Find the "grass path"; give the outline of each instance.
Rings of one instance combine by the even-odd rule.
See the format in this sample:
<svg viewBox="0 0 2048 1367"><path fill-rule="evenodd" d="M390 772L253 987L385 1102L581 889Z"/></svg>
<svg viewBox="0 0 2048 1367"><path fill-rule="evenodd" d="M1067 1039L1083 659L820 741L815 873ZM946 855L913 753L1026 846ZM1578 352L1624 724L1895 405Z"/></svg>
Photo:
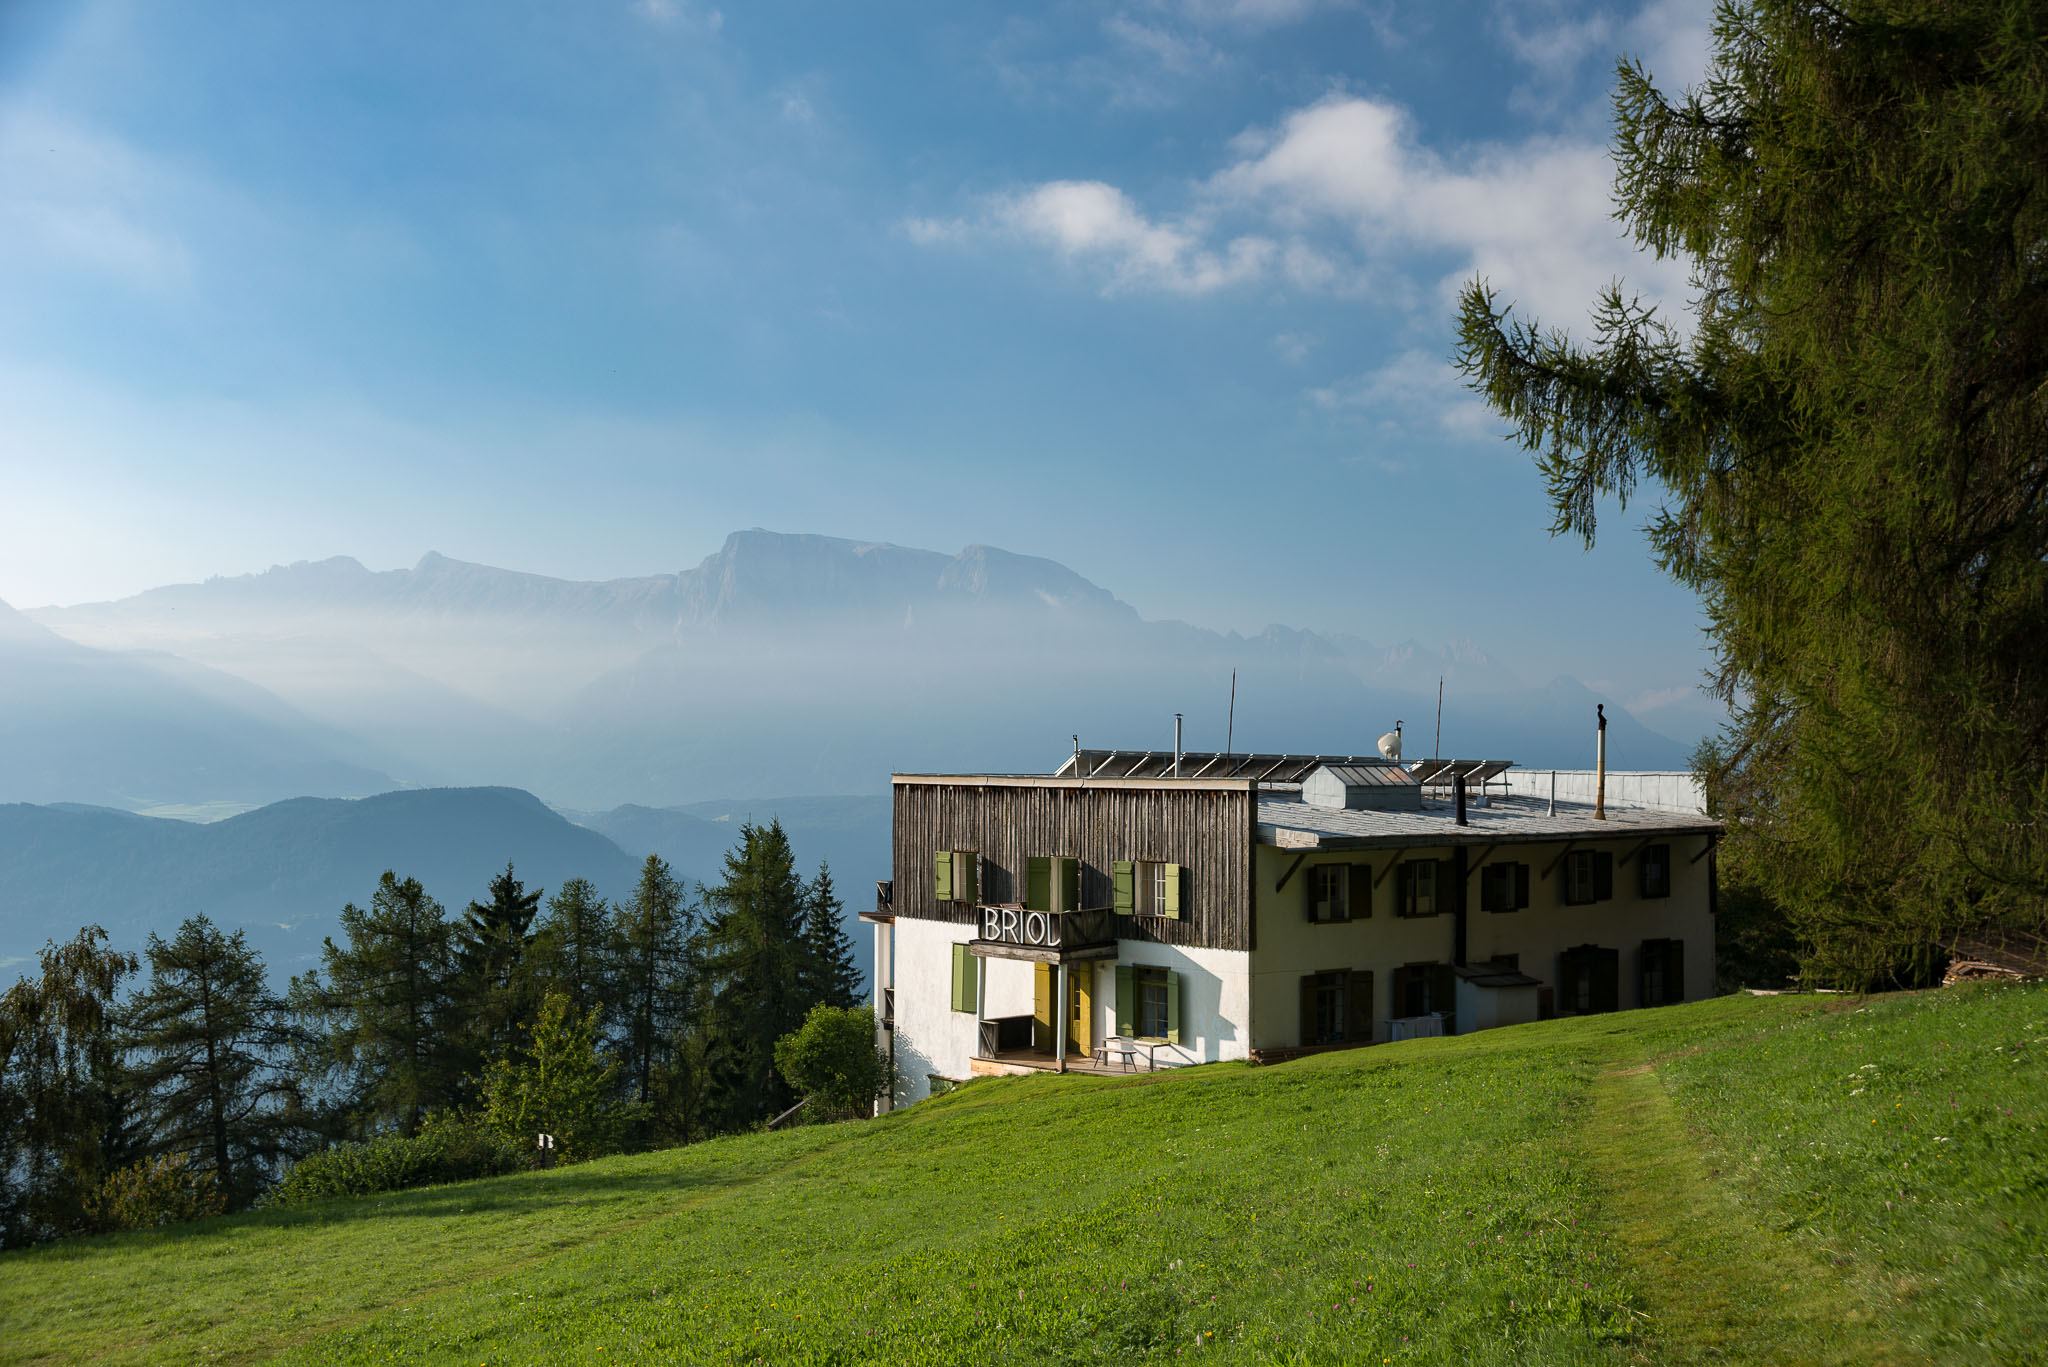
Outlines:
<svg viewBox="0 0 2048 1367"><path fill-rule="evenodd" d="M1676 1364L1887 1364L1904 1361L1845 1293L1840 1268L1824 1265L1784 1233L1759 1226L1732 1198L1707 1154L1695 1143L1652 1063L1617 1064L1593 1080L1584 1139L1586 1162L1602 1176L1605 1200L1600 1225L1616 1242L1635 1276L1647 1317L1630 1355L1634 1361Z"/></svg>

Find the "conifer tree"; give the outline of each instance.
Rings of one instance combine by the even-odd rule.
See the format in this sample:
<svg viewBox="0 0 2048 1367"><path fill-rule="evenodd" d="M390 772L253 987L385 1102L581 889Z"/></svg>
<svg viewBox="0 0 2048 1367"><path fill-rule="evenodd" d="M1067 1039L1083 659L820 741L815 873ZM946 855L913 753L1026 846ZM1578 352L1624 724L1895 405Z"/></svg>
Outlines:
<svg viewBox="0 0 2048 1367"><path fill-rule="evenodd" d="M862 1005L861 978L855 962L852 942L843 925L843 906L835 891L828 865L823 862L804 892L804 934L807 950L803 965L803 994L809 1006L822 1005L844 1009Z"/></svg>
<svg viewBox="0 0 2048 1367"><path fill-rule="evenodd" d="M541 889L526 891L509 861L504 871L493 877L488 886L489 903L470 902L455 932L456 995L461 1032L470 1055L466 1065L473 1070L512 1046L519 1022L532 1013L524 960L531 938L528 932L543 894Z"/></svg>
<svg viewBox="0 0 2048 1367"><path fill-rule="evenodd" d="M50 944L40 953L40 977L22 979L0 996L0 1245L17 1246L74 1233L88 1226L90 1203L105 1176L138 1156L123 1145L122 1100L126 1090L115 1020L115 997L123 980L137 969L134 956L108 948L106 931L91 925L64 945Z"/></svg>
<svg viewBox="0 0 2048 1367"><path fill-rule="evenodd" d="M778 820L765 827L744 824L738 845L725 856L724 882L707 892L712 913L706 932L705 971L709 987L706 1026L708 1068L706 1108L716 1129L742 1128L787 1107L795 1097L774 1064L774 1043L801 1025L810 1006L805 995L811 955L806 940L806 888L795 870L791 848Z"/></svg>
<svg viewBox="0 0 2048 1367"><path fill-rule="evenodd" d="M318 1056L326 1072L339 1079L346 1107L356 1127L374 1130L394 1125L407 1135L416 1133L425 1114L457 1100L462 1055L456 1042L454 928L440 903L428 895L417 880L384 873L368 911L346 905L339 916L346 944L326 938L323 950L324 983L316 971L292 981L292 1007L320 1031Z"/></svg>
<svg viewBox="0 0 2048 1367"><path fill-rule="evenodd" d="M1460 367L1538 458L1550 487L1555 530L1592 540L1601 506L1649 486L1663 502L1647 528L1658 564L1701 595L1733 725L1697 758L1714 810L1730 820L1727 861L1797 917L1814 977L1855 987L1922 975L1957 936L2038 931L2048 920L2048 365L2048 41L2039 0L1722 0L1708 78L1680 96L1657 90L1641 67L1624 65L1616 101L1617 210L1641 246L1689 261L1699 289L1689 332L1614 288L1601 299L1591 346L1511 315L1479 281L1464 296Z"/></svg>
<svg viewBox="0 0 2048 1367"><path fill-rule="evenodd" d="M613 916L611 907L586 878L565 879L537 922L525 957L535 997L554 991L563 993L576 1015L599 1012L599 1039L608 1039L618 1010L613 959Z"/></svg>
<svg viewBox="0 0 2048 1367"><path fill-rule="evenodd" d="M227 936L203 915L186 920L169 943L152 933L146 942L150 979L121 1012L124 1043L130 1052L132 1084L144 1103L154 1153L181 1155L189 1172L211 1174L231 1209L249 1204L269 1172L295 1152L300 1104L296 1078L290 1069L292 1037L283 1002L269 990L260 956L247 946L242 931Z"/></svg>
<svg viewBox="0 0 2048 1367"><path fill-rule="evenodd" d="M693 987L693 946L697 917L666 862L650 854L643 866L639 884L614 919L612 965L619 1017L618 1027L625 1082L632 1100L646 1108L657 1105L656 1085L663 1065L671 1059L678 1036L683 1033Z"/></svg>

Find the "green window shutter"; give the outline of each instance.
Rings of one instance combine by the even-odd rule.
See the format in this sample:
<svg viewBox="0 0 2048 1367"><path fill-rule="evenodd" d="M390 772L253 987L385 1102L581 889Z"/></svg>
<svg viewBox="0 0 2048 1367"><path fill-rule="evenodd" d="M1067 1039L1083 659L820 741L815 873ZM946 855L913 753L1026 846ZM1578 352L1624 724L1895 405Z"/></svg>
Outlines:
<svg viewBox="0 0 2048 1367"><path fill-rule="evenodd" d="M1177 1044L1182 1043L1182 1006L1181 995L1183 988L1182 975L1170 969L1167 974L1167 1042Z"/></svg>
<svg viewBox="0 0 2048 1367"><path fill-rule="evenodd" d="M1113 910L1118 914L1129 915L1134 913L1135 868L1132 861L1115 861L1112 866L1113 880Z"/></svg>
<svg viewBox="0 0 2048 1367"><path fill-rule="evenodd" d="M1431 966L1430 998L1429 1007L1431 1012L1455 1013L1456 1001L1455 992L1456 978L1452 967L1446 963Z"/></svg>
<svg viewBox="0 0 2048 1367"><path fill-rule="evenodd" d="M1164 916L1174 919L1180 919L1182 914L1182 882L1184 871L1182 866L1168 863L1165 867L1164 888L1165 895Z"/></svg>
<svg viewBox="0 0 2048 1367"><path fill-rule="evenodd" d="M1060 883L1062 891L1061 910L1077 910L1080 906L1080 860L1071 858L1058 860L1061 872Z"/></svg>
<svg viewBox="0 0 2048 1367"><path fill-rule="evenodd" d="M1354 864L1349 867L1349 882L1347 904L1348 915L1353 919L1369 918L1371 914L1372 874L1370 866L1365 864Z"/></svg>
<svg viewBox="0 0 2048 1367"><path fill-rule="evenodd" d="M1514 896L1511 903L1515 909L1526 909L1530 904L1529 881L1530 866L1525 863L1515 863L1513 867Z"/></svg>
<svg viewBox="0 0 2048 1367"><path fill-rule="evenodd" d="M973 852L956 852L954 865L955 900L970 903L977 902L979 898L978 878L979 868L979 855Z"/></svg>
<svg viewBox="0 0 2048 1367"><path fill-rule="evenodd" d="M934 855L935 873L935 898L942 902L952 901L954 897L953 858L951 851L939 851Z"/></svg>
<svg viewBox="0 0 2048 1367"><path fill-rule="evenodd" d="M1608 1012L1619 1010L1619 949L1600 948L1593 951L1594 968L1593 1005L1595 1011Z"/></svg>
<svg viewBox="0 0 2048 1367"><path fill-rule="evenodd" d="M1410 968L1404 965L1394 969L1390 979L1390 997L1389 1008L1390 1016L1400 1017L1407 1015L1407 992L1409 977L1411 972Z"/></svg>
<svg viewBox="0 0 2048 1367"><path fill-rule="evenodd" d="M1600 851L1594 855L1594 883L1592 901L1611 899L1613 895L1613 880L1614 858L1612 852Z"/></svg>
<svg viewBox="0 0 2048 1367"><path fill-rule="evenodd" d="M967 1001L967 965L971 959L966 944L955 943L952 947L951 1005L953 1011L960 1012L972 1010L972 1006Z"/></svg>
<svg viewBox="0 0 2048 1367"><path fill-rule="evenodd" d="M1396 868L1395 899L1397 916L1406 917L1414 914L1413 893L1410 864L1404 861Z"/></svg>
<svg viewBox="0 0 2048 1367"><path fill-rule="evenodd" d="M1119 964L1116 968L1116 1033L1127 1038L1135 1036L1136 986L1133 966Z"/></svg>
<svg viewBox="0 0 2048 1367"><path fill-rule="evenodd" d="M1348 1004L1346 1028L1346 1041L1357 1043L1370 1043L1373 1039L1374 1020L1373 1007L1373 974L1369 971L1351 971L1348 976Z"/></svg>
<svg viewBox="0 0 2048 1367"><path fill-rule="evenodd" d="M1301 976L1299 983L1300 1013L1299 1044L1305 1046L1316 1044L1316 1006L1318 975L1310 974Z"/></svg>
<svg viewBox="0 0 2048 1367"><path fill-rule="evenodd" d="M1670 940L1665 965L1666 989L1666 1003L1675 1003L1685 1001L1683 961L1683 942L1679 940Z"/></svg>
<svg viewBox="0 0 2048 1367"><path fill-rule="evenodd" d="M1027 862L1025 904L1027 909L1045 911L1051 908L1051 859L1044 857L1028 857Z"/></svg>

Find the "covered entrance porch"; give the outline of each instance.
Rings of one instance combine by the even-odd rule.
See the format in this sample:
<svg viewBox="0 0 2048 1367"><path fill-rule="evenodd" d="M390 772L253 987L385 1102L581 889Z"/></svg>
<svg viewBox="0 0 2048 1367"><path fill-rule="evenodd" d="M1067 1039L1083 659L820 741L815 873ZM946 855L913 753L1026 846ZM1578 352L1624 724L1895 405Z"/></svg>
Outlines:
<svg viewBox="0 0 2048 1367"><path fill-rule="evenodd" d="M1107 908L1052 913L1010 905L979 907L978 935L966 948L982 965L977 977L977 1044L973 1067L977 1073L1020 1071L1119 1071L1116 1064L1098 1062L1095 1056L1101 1041L1095 965L1117 958L1113 913Z"/></svg>

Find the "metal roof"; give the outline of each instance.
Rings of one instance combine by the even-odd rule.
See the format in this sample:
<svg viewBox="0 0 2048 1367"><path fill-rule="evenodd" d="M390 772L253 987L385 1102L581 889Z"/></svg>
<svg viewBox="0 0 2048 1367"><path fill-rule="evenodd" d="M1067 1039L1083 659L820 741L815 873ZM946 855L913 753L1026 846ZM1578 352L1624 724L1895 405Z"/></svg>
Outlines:
<svg viewBox="0 0 2048 1367"><path fill-rule="evenodd" d="M1717 834L1723 823L1699 816L1646 809L1608 810L1605 820L1595 820L1589 806L1559 802L1554 816L1543 799L1493 796L1487 804L1468 806L1468 825L1457 826L1451 805L1430 805L1418 810L1364 810L1323 808L1280 794L1262 794L1257 805L1258 843L1292 849L1440 846L1497 842L1525 843L1691 834Z"/></svg>
<svg viewBox="0 0 2048 1367"><path fill-rule="evenodd" d="M1391 767L1392 763L1381 756L1199 752L1182 751L1180 778L1221 778L1230 777L1276 783L1299 783L1322 766ZM1053 777L1118 778L1173 778L1174 751L1083 750L1067 758L1054 773Z"/></svg>

